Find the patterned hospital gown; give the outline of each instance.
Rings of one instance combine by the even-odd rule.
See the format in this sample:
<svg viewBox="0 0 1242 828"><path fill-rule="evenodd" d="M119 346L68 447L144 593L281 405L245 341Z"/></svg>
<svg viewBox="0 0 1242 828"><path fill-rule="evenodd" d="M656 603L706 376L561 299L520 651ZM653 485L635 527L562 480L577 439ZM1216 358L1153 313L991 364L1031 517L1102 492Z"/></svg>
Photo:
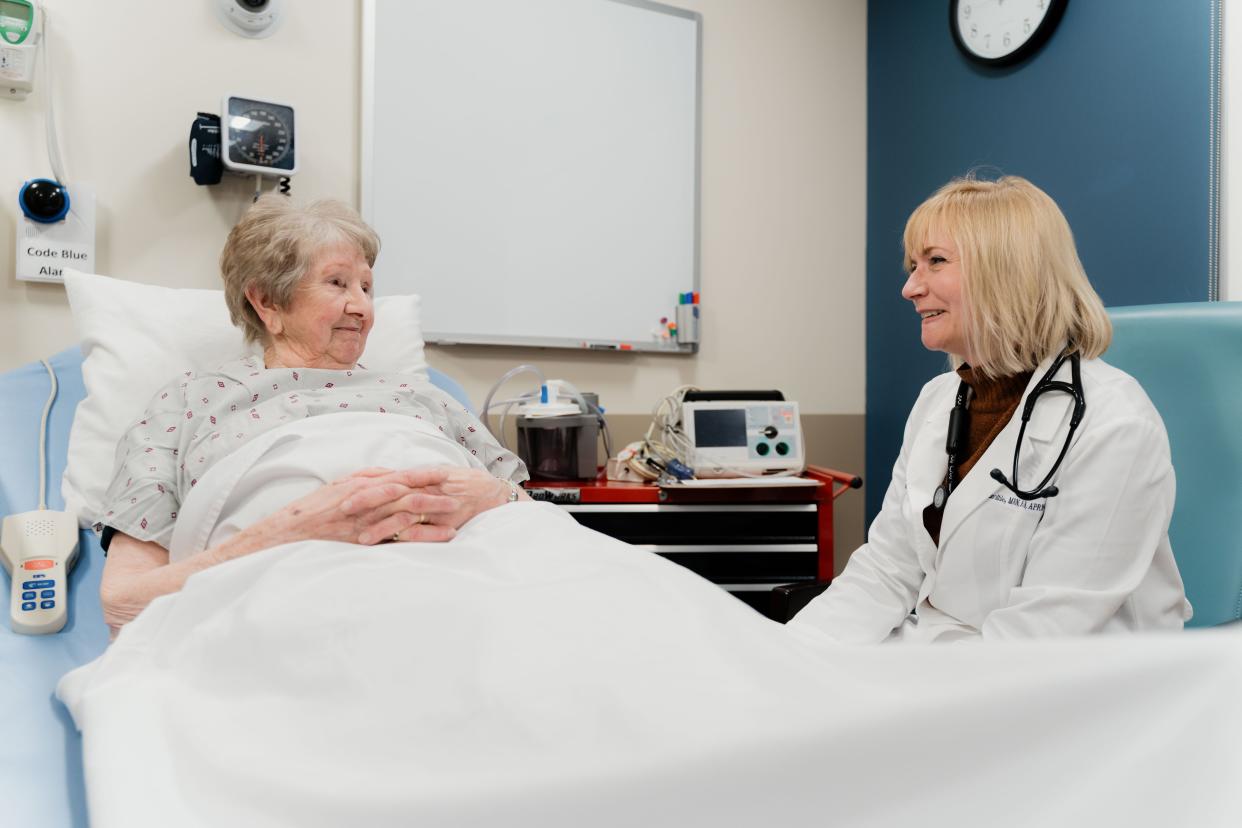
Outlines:
<svg viewBox="0 0 1242 828"><path fill-rule="evenodd" d="M181 502L189 491L216 462L260 434L300 418L349 411L388 413L426 420L456 440L498 478L519 482L529 478L523 461L500 446L475 417L455 399L419 377L406 374L350 370L264 368L261 357L250 357L226 364L210 375L187 372L155 394L139 421L126 432L118 445L115 475L108 490L97 528L110 527L140 540L154 541L168 548Z"/></svg>

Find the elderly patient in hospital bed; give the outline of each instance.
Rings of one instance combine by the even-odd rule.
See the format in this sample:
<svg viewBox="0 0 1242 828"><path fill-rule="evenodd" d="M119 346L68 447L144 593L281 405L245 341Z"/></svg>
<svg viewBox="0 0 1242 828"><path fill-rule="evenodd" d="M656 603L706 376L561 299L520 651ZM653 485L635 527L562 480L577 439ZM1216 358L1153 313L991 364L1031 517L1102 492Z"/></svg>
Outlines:
<svg viewBox="0 0 1242 828"><path fill-rule="evenodd" d="M522 461L500 447L473 416L449 396L417 377L371 372L358 363L373 322L373 266L380 239L348 207L325 201L301 210L275 195L260 200L231 232L220 260L230 314L250 342L262 345L263 355L231 361L211 373L179 375L158 392L123 438L105 512L98 518L108 559L101 584L107 623L116 631L158 596L179 590L191 574L225 561L298 540L336 540L362 545L402 541L447 541L467 520L495 506L526 497L515 485L527 477ZM234 522L194 535L178 520L193 489L212 474L218 487L222 462L232 471L272 454L316 455L323 461L263 487L268 513L247 512L244 525ZM315 433L345 449L331 462L312 439ZM331 413L330 422L307 422Z"/></svg>
<svg viewBox="0 0 1242 828"><path fill-rule="evenodd" d="M281 199L261 199L231 233L221 260L230 312L264 354L172 380L124 435L101 523L109 539L101 597L116 639L103 656L63 677L57 691L79 728L93 826L178 825L754 825L794 819L848 825L1222 824L1240 810L1237 696L1242 683L1237 637L1143 637L942 648L853 648L769 621L688 570L579 526L554 505L530 502L514 485L526 472L458 403L414 377L369 371L357 362L372 322L372 272L379 240L349 209L328 202L297 210ZM1170 798L1166 791L1192 788L1196 796Z"/></svg>

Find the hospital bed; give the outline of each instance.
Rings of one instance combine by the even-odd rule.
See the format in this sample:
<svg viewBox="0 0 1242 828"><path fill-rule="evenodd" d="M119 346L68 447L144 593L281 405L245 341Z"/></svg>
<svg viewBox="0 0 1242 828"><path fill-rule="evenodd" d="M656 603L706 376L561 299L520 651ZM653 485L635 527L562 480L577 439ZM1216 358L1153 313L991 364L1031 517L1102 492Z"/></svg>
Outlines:
<svg viewBox="0 0 1242 828"><path fill-rule="evenodd" d="M80 736L64 707L52 696L57 680L65 673L96 658L107 647L108 635L100 607L99 586L104 557L96 533L84 530L79 534L80 554L70 578L70 606L67 625L58 635L30 636L12 634L7 625L10 592L6 583L0 605L5 621L0 629L0 801L7 816L20 815L24 826L85 826L87 822ZM39 473L38 437L40 417L49 389L48 375L37 361L0 376L0 516L37 509ZM84 398L81 349L74 347L49 358L60 388L50 412L47 433L49 472L48 508L63 509L59 483L65 467L70 428L77 404ZM442 373L429 368L431 382L471 406L462 387Z"/></svg>

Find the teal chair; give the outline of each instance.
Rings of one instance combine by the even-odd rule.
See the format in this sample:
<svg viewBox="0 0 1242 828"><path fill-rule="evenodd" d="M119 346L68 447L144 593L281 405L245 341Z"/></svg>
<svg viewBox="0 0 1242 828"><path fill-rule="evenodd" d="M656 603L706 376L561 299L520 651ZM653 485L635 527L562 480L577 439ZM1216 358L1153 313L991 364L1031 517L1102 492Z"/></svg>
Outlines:
<svg viewBox="0 0 1242 828"><path fill-rule="evenodd" d="M1171 542L1195 615L1189 626L1211 626L1242 619L1242 370L1242 302L1205 302L1111 308L1109 312L1114 325L1114 341L1103 359L1138 379L1164 420L1168 432L1177 482L1176 503L1170 529Z"/></svg>

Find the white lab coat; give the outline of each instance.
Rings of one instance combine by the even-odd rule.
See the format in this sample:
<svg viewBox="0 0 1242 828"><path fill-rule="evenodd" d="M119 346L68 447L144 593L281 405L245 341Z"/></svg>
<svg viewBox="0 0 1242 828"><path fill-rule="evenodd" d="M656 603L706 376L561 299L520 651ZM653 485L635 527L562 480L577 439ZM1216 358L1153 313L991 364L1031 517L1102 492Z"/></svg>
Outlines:
<svg viewBox="0 0 1242 828"><path fill-rule="evenodd" d="M889 639L923 641L981 638L985 640L1160 629L1180 629L1191 613L1167 534L1175 497L1175 481L1164 423L1139 384L1130 376L1098 359L1080 363L1086 410L1061 467L1051 482L1061 489L1056 497L1023 502L989 475L997 467L1010 477L1022 406L959 484L946 504L938 548L923 525L923 512L946 473L945 437L959 382L956 373L943 374L925 385L907 421L902 448L881 511L871 526L867 543L854 552L841 576L789 623L813 627L847 643L872 643ZM1050 392L1039 397L1024 436L1019 465L1020 487L1029 490L1045 476L1063 445L1073 405L1069 394ZM1049 359L1033 372L1023 401L1050 366ZM1067 359L1056 378L1070 381L1070 365Z"/></svg>

